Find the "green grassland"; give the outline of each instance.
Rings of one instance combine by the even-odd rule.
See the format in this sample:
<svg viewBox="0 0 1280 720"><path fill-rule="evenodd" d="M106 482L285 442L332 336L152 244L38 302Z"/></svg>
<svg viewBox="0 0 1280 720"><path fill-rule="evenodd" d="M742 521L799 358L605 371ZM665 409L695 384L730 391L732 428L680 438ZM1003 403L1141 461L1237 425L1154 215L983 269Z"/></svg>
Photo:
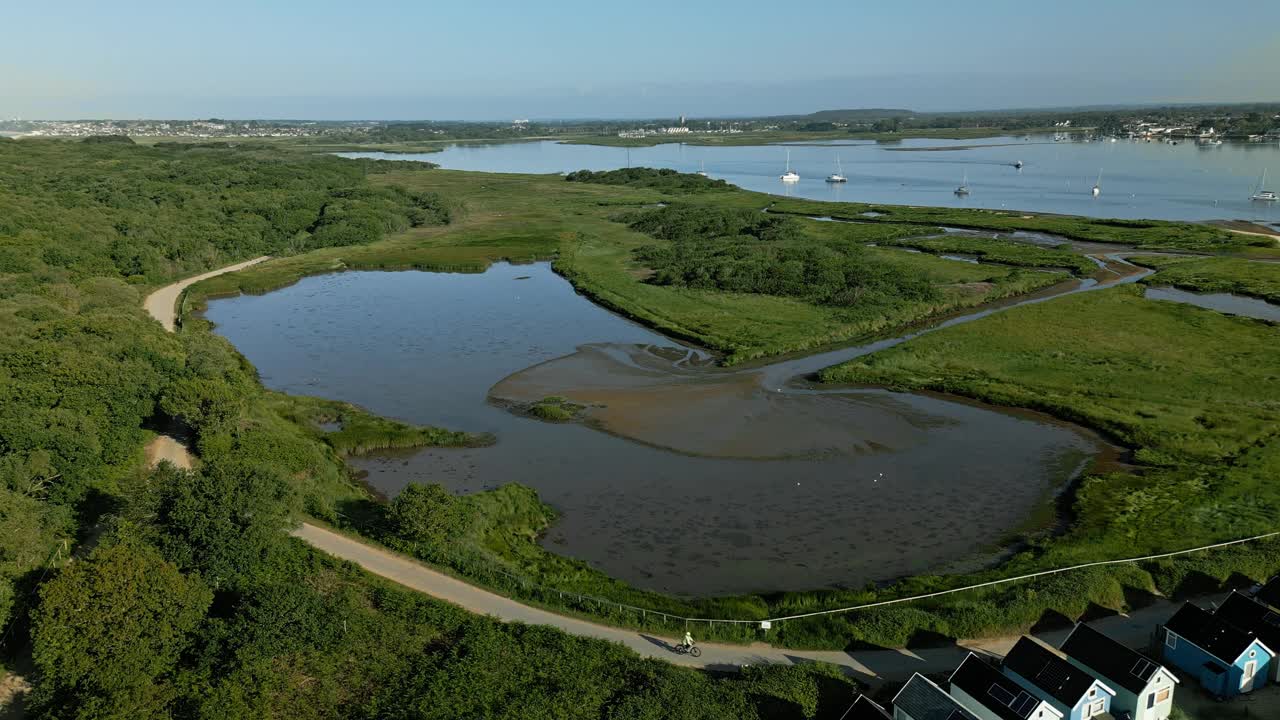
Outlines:
<svg viewBox="0 0 1280 720"><path fill-rule="evenodd" d="M619 222L620 214L682 197L714 208L760 208L769 201L765 196L734 190L675 197L650 187L573 182L554 176L484 174L437 170L430 172L391 172L370 176L373 184L398 186L437 197L451 210L449 225L412 228L362 246L329 248L273 260L242 272L205 281L190 289L187 310L198 309L206 297L244 292L261 293L287 285L306 275L350 269L479 271L498 260L525 261L555 258L555 269L596 302L669 334L724 353L727 364L843 342L961 308L1038 289L1062 279L1048 274L980 266L870 247L864 252L889 270L922 278L938 289L937 296L922 301L892 302L862 315L848 308L823 307L794 298L655 285L644 281L650 272L633 254L656 240ZM841 248L936 230L926 227L897 227L796 220L807 243Z"/></svg>
<svg viewBox="0 0 1280 720"><path fill-rule="evenodd" d="M1064 268L1078 275L1089 275L1097 271L1097 265L1087 258L1067 249L1045 248L1020 242L995 238L983 238L959 235L948 235L938 237L918 238L899 238L883 240L880 244L914 249L935 254L949 253L973 256L981 261L1021 267L1040 268Z"/></svg>
<svg viewBox="0 0 1280 720"><path fill-rule="evenodd" d="M1152 285L1169 285L1190 291L1203 292L1232 293L1250 296L1280 304L1280 265L1249 260L1242 258L1187 258L1143 255L1130 257L1131 262L1160 270L1157 274L1149 277L1144 281Z"/></svg>
<svg viewBox="0 0 1280 720"><path fill-rule="evenodd" d="M859 203L833 203L780 198L770 208L770 212L829 217L860 222L887 223L918 223L1001 231L1026 231L1050 233L1071 239L1131 245L1151 249L1179 249L1206 252L1238 251L1247 246L1272 246L1270 239L1242 235L1209 225L1151 220L1111 220L1014 211L879 205Z"/></svg>

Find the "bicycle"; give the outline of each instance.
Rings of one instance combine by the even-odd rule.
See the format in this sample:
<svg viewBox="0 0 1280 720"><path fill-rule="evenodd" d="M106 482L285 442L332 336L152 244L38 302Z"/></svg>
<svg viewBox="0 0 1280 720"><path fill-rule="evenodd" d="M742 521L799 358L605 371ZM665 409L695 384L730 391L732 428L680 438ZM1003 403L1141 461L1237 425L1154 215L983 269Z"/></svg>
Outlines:
<svg viewBox="0 0 1280 720"><path fill-rule="evenodd" d="M674 646L673 651L678 654L687 654L695 658L700 657L702 653L700 648L695 645L691 646L682 643Z"/></svg>

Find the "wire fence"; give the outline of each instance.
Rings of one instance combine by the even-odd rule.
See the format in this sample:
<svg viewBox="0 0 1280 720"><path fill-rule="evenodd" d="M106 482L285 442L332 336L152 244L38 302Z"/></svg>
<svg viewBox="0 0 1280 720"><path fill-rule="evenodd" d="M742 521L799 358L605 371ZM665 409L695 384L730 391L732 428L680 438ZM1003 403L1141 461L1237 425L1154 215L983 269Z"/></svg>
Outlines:
<svg viewBox="0 0 1280 720"><path fill-rule="evenodd" d="M694 617L634 605L611 599L541 585L525 577L494 566L492 560L479 556L467 556L447 551L436 551L426 558L447 565L466 577L482 580L477 574L500 578L503 582L490 584L514 586L527 598L549 604L556 604L597 616L613 611L619 614L634 613L644 625L652 619L662 624L691 626L695 624L713 627L720 625L769 629L783 622L823 616L841 614L919 601L1097 567L1144 562L1223 548L1278 537L1280 530L1250 537L1181 550L1120 559L1099 561L1040 571L943 590L860 604L773 617L749 619Z"/></svg>

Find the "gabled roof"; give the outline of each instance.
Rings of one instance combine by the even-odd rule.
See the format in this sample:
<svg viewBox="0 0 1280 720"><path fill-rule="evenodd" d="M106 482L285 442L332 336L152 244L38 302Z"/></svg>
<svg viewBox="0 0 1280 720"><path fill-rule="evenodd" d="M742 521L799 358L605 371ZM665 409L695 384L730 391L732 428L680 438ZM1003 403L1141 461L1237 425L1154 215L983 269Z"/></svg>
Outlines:
<svg viewBox="0 0 1280 720"><path fill-rule="evenodd" d="M1263 604L1243 595L1233 592L1215 612L1215 616L1241 629L1254 634L1269 649L1273 651L1280 646L1280 614Z"/></svg>
<svg viewBox="0 0 1280 720"><path fill-rule="evenodd" d="M1277 576L1264 585L1255 595L1255 599L1275 609L1280 610L1280 576Z"/></svg>
<svg viewBox="0 0 1280 720"><path fill-rule="evenodd" d="M1108 693L1114 695L1114 691L1089 674L1073 665L1050 648L1031 638L1023 636L1005 658L1005 667L1020 675L1048 695L1066 707L1073 708L1096 682Z"/></svg>
<svg viewBox="0 0 1280 720"><path fill-rule="evenodd" d="M1220 618L1188 602L1165 624L1166 628L1202 649L1225 665L1231 665L1258 639L1255 634L1235 626L1224 618Z"/></svg>
<svg viewBox="0 0 1280 720"><path fill-rule="evenodd" d="M1109 683L1125 689L1139 695L1162 668L1160 664L1127 647L1085 624L1078 624L1060 648L1063 653L1088 667ZM1170 678L1174 676L1166 671Z"/></svg>
<svg viewBox="0 0 1280 720"><path fill-rule="evenodd" d="M931 681L916 672L891 701L894 707L903 711L914 720L979 720L975 715L966 709L957 701Z"/></svg>
<svg viewBox="0 0 1280 720"><path fill-rule="evenodd" d="M890 720L891 716L885 709L864 695L859 694L850 708L841 720Z"/></svg>
<svg viewBox="0 0 1280 720"><path fill-rule="evenodd" d="M950 681L953 691L958 688L1003 720L1027 720L1036 709L1042 706L1047 707L1056 717L1061 718L1062 713L1031 693L1017 682L970 653L952 675Z"/></svg>

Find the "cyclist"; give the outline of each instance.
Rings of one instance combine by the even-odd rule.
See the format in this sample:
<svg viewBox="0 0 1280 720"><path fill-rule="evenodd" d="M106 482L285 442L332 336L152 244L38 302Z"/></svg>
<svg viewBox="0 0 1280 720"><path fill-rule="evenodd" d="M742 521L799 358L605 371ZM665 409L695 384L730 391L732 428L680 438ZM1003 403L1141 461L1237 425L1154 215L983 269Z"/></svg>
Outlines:
<svg viewBox="0 0 1280 720"><path fill-rule="evenodd" d="M683 647L687 650L691 650L694 646L694 640L690 632L687 630L684 636Z"/></svg>

